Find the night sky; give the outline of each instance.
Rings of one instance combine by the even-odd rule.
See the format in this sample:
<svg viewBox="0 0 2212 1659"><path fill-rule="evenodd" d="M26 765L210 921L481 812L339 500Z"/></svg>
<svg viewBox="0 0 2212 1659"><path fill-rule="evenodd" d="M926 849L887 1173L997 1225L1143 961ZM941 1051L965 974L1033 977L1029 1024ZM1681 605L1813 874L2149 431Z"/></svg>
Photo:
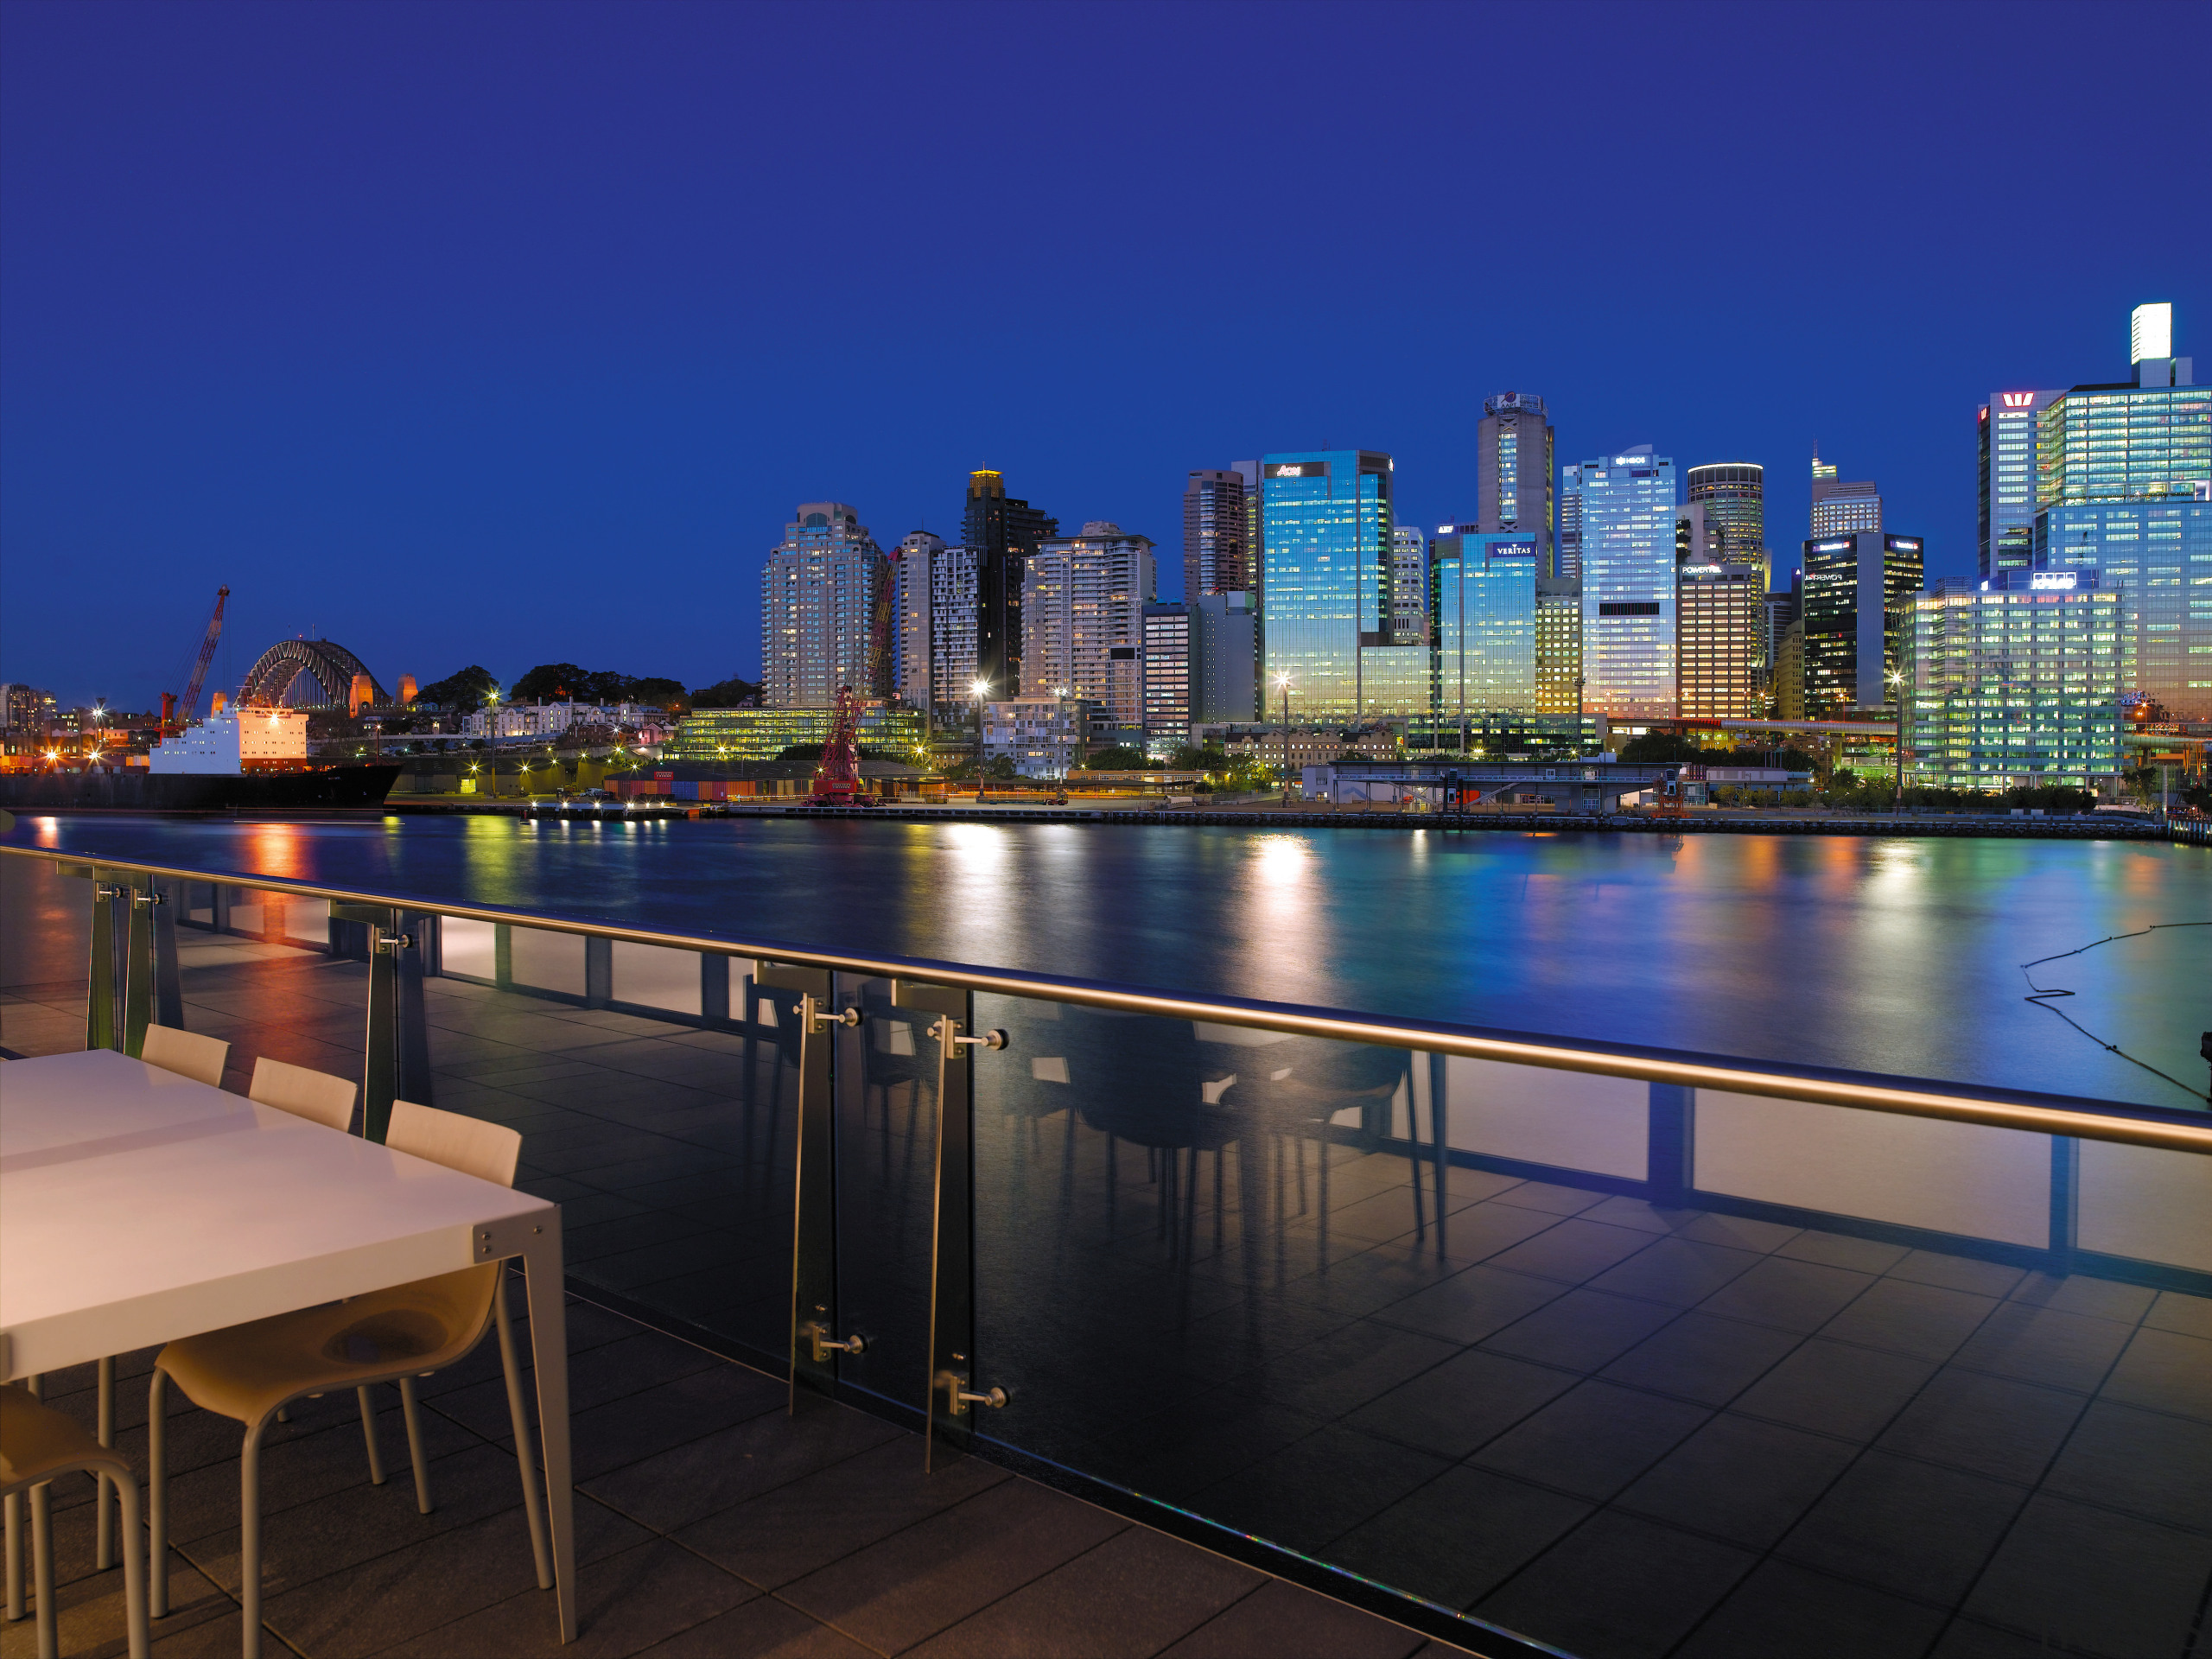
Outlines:
<svg viewBox="0 0 2212 1659"><path fill-rule="evenodd" d="M1402 522L1471 516L1482 397L1510 387L1548 398L1567 461L1649 440L1678 462L1764 461L1773 544L1802 537L1809 449L1884 488L1891 527L1927 535L1934 575L1973 569L1975 409L1993 390L2123 378L2131 306L2173 301L2178 345L2212 376L2202 67L2212 56L2206 5L1077 5L119 4L10 0L0 10L0 677L139 709L181 683L219 583L233 588L222 683L279 637L312 631L350 645L388 685L481 662L504 682L547 659L702 683L758 668L758 571L799 500L849 500L886 546L917 525L957 534L966 471L988 465L1067 525L1109 518L1160 543L1163 597L1179 590L1183 474L1279 448L1360 445L1394 453Z"/></svg>

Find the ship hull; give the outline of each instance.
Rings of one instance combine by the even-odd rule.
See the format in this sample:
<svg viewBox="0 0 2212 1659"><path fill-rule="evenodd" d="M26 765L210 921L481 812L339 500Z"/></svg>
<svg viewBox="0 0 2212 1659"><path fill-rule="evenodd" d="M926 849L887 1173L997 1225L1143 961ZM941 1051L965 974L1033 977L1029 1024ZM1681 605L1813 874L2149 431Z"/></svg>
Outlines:
<svg viewBox="0 0 2212 1659"><path fill-rule="evenodd" d="M45 810L219 811L378 807L382 804L401 768L397 764L343 766L312 771L231 774L152 774L137 768L102 773L0 773L0 807L19 813Z"/></svg>

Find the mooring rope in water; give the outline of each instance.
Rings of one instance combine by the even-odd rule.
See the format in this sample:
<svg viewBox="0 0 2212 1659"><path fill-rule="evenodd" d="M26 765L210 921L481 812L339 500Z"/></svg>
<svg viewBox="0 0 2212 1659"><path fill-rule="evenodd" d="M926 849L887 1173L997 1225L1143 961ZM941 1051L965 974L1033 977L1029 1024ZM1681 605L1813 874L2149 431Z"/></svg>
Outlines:
<svg viewBox="0 0 2212 1659"><path fill-rule="evenodd" d="M2030 969L2050 961L2065 959L2120 939L2144 937L2160 929L2212 926L2212 921L2152 924L2143 929L2107 938L2074 950L2019 964L2032 993L2024 999L2056 1014L2077 1031L2103 1048L2183 1090L2194 1099L2200 1096L2200 1090L2097 1036L2053 1004L2051 1000L2075 995L2069 988L2037 987ZM2212 1100L2212 1091L2207 1091L2203 1097Z"/></svg>

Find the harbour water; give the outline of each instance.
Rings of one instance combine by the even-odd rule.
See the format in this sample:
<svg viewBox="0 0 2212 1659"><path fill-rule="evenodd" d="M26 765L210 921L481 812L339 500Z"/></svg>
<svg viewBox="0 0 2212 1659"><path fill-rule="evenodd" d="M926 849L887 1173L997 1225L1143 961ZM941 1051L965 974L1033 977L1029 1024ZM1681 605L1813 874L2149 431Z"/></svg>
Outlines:
<svg viewBox="0 0 2212 1659"><path fill-rule="evenodd" d="M2212 849L2161 843L1898 838L1268 830L1033 823L731 820L620 824L394 817L346 824L24 817L10 840L204 869L327 882L739 938L889 953L1481 1026L2186 1108L2203 1105L2207 1068L2197 1050L2212 1009ZM2036 986L2072 991L2056 1004L2089 1034L2025 998Z"/></svg>

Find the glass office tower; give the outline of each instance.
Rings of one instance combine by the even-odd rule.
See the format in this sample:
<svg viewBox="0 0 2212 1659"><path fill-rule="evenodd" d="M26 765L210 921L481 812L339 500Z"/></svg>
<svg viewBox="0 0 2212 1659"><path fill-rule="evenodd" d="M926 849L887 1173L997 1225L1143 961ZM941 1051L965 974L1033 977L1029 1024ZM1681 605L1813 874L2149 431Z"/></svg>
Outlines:
<svg viewBox="0 0 2212 1659"><path fill-rule="evenodd" d="M2040 412L2065 394L2058 390L1999 391L1980 410L1978 420L1978 574L1985 579L2004 569L2026 569L2032 563L2031 545L2038 490L2037 439Z"/></svg>
<svg viewBox="0 0 2212 1659"><path fill-rule="evenodd" d="M1888 706L1888 675L1897 669L1906 605L1924 584L1924 555L1921 538L1870 530L1804 542L1802 696L1809 717L1837 719L1853 709Z"/></svg>
<svg viewBox="0 0 2212 1659"><path fill-rule="evenodd" d="M1185 598L1191 601L1209 594L1249 589L1251 584L1248 561L1246 485L1243 474L1236 469L1201 469L1188 473L1183 503Z"/></svg>
<svg viewBox="0 0 2212 1659"><path fill-rule="evenodd" d="M1419 525L1397 525L1392 531L1393 565L1392 632L1395 644L1427 644L1428 591L1427 539Z"/></svg>
<svg viewBox="0 0 2212 1659"><path fill-rule="evenodd" d="M1617 717L1672 718L1676 712L1676 652L1675 468L1673 462L1646 445L1579 464L1584 709Z"/></svg>
<svg viewBox="0 0 2212 1659"><path fill-rule="evenodd" d="M1554 432L1540 396L1508 391L1486 398L1477 438L1478 524L1483 532L1514 531L1535 537L1541 575L1550 575L1554 512L1553 485L1554 467Z"/></svg>
<svg viewBox="0 0 2212 1659"><path fill-rule="evenodd" d="M1721 529L1723 553L1727 563L1759 566L1762 587L1768 585L1770 571L1764 523L1764 469L1762 464L1745 462L1710 463L1690 467L1687 474L1687 504L1704 506L1707 523Z"/></svg>
<svg viewBox="0 0 2212 1659"><path fill-rule="evenodd" d="M2079 385L2050 404L2037 414L2038 507L2133 499L2190 499L2196 484L2212 478L2212 385Z"/></svg>
<svg viewBox="0 0 2212 1659"><path fill-rule="evenodd" d="M1536 713L1541 715L1580 715L1582 690L1580 591L1577 582L1539 575L1535 600Z"/></svg>
<svg viewBox="0 0 2212 1659"><path fill-rule="evenodd" d="M1351 722L1402 711L1389 706L1400 699L1404 677L1389 658L1394 652L1419 656L1418 684L1426 693L1426 651L1393 645L1391 457L1382 453L1352 450L1282 453L1262 459L1264 689L1271 709L1280 699L1276 681L1287 673L1295 719ZM1373 696L1366 683L1370 665L1380 671Z"/></svg>
<svg viewBox="0 0 2212 1659"><path fill-rule="evenodd" d="M1484 715L1533 715L1537 711L1537 590L1541 540L1532 532L1442 535L1436 539L1430 575L1432 696L1438 728L1481 729Z"/></svg>
<svg viewBox="0 0 2212 1659"><path fill-rule="evenodd" d="M1909 719L1910 772L1922 783L1952 788L1999 790L2019 785L2095 786L2120 772L2118 594L2095 587L2096 571L2061 572L2005 571L1983 582L1946 581L1911 601L1905 653L1911 701Z"/></svg>
<svg viewBox="0 0 2212 1659"><path fill-rule="evenodd" d="M1558 521L1552 569L1548 574L1563 582L1580 582L1581 544L1581 465L1569 464L1561 467L1558 496Z"/></svg>
<svg viewBox="0 0 2212 1659"><path fill-rule="evenodd" d="M1023 584L1027 559L1045 539L1058 535L1058 519L1032 507L1027 500L1007 496L1001 474L983 468L969 474L963 523L963 544L976 553L978 588L976 659L978 677L989 683L991 697L1004 698L1014 696L1020 688Z"/></svg>
<svg viewBox="0 0 2212 1659"><path fill-rule="evenodd" d="M2050 507L2037 516L2034 527L2034 567L2037 571L2095 570L2098 588L2118 595L2120 690L2125 696L2157 704L2172 720L2212 720L2212 501L2171 499Z"/></svg>
<svg viewBox="0 0 2212 1659"><path fill-rule="evenodd" d="M1678 675L1679 712L1682 717L1752 718L1764 715L1766 696L1766 596L1762 567L1751 564L1708 563L1687 565L1679 572Z"/></svg>

